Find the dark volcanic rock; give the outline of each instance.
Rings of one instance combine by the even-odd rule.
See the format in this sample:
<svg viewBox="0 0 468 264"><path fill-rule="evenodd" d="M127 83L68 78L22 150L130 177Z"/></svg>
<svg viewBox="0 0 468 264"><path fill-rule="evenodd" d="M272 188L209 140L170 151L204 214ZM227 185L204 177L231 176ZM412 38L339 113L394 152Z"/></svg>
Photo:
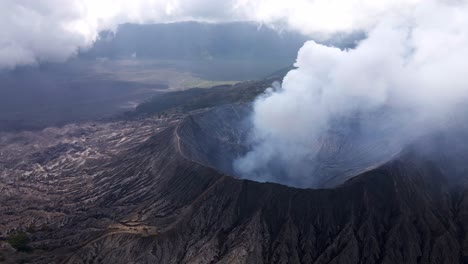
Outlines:
<svg viewBox="0 0 468 264"><path fill-rule="evenodd" d="M228 175L236 175L233 165L233 161L246 153L250 148L248 141L250 126L247 118L251 112L251 108L250 104L239 104L235 105L229 105L220 107L194 115L188 116L180 126L178 135L182 138L181 147L184 155L190 159L215 168Z"/></svg>
<svg viewBox="0 0 468 264"><path fill-rule="evenodd" d="M468 259L468 190L466 186L466 169L452 170L458 163L448 164L443 160L464 161L467 157L463 147L455 152L449 147L420 151L422 145L439 143L444 146L455 142L429 138L410 147L399 156L378 167L367 171L332 189L298 189L271 183L260 183L227 176L232 168L224 160L223 152L232 155L244 151L245 146L234 144L243 140L244 135L215 120L228 119L234 123L243 121L236 117L237 110L218 111L182 116L98 125L94 127L85 127L82 141L76 140L76 133L58 131L54 141L39 147L38 154L48 150L58 154L39 164L25 160L21 166L10 166L21 157L21 151L31 152L26 146L36 146L31 134L10 144L3 142L2 163L11 164L3 167L0 182L0 230L4 237L18 229L28 231L34 251L25 255L8 251L10 260L21 258L36 263L328 263L466 263ZM70 142L81 147L61 145L60 141ZM222 118L199 119L200 115ZM210 122L211 131L207 130L204 122ZM200 142L200 134L209 136ZM22 140L32 140L24 146Z"/></svg>

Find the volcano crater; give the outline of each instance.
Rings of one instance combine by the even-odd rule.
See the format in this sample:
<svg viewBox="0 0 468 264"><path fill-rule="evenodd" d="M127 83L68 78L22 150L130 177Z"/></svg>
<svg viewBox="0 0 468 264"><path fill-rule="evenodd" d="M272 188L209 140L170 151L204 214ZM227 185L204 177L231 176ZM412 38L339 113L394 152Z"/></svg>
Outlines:
<svg viewBox="0 0 468 264"><path fill-rule="evenodd" d="M326 133L309 146L315 157L307 162L308 168L303 175L292 175L278 166L263 168L265 174L271 175L267 180L257 174L244 174L235 168L235 161L243 157L255 148L255 143L253 139L253 125L251 121L252 109L251 104L234 104L214 108L189 115L183 120L177 128L178 146L180 152L185 158L197 163L213 168L226 175L262 182L273 182L299 188L333 188L343 183L354 176L375 168L391 160L400 153L403 146L396 134L392 134L392 129L377 120L384 120L381 113L365 116L366 124L362 122L362 116L343 122L337 122ZM368 123L377 124L372 131L363 127ZM272 163L281 164L281 162L272 161Z"/></svg>

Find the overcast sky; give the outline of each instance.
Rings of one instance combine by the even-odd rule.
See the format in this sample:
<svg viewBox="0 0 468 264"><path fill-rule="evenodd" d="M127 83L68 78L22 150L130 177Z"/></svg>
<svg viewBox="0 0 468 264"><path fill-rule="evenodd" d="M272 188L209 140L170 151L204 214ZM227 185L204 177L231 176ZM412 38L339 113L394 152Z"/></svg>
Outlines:
<svg viewBox="0 0 468 264"><path fill-rule="evenodd" d="M326 37L329 33L340 32L348 32L362 29L367 30L383 17L393 13L406 12L419 1L417 0L292 0L284 1L268 0L105 0L0 0L0 68L12 68L18 65L35 64L42 61L62 61L74 55L79 48L89 47L95 40L100 30L107 29L115 29L119 23L153 23L183 21L191 20L213 22L236 21L252 21L274 27L287 27L305 34Z"/></svg>

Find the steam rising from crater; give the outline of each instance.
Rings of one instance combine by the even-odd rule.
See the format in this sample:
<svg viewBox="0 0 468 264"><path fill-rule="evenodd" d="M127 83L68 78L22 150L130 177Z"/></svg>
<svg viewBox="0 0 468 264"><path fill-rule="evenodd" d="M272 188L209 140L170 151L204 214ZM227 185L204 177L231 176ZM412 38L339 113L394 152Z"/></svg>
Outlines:
<svg viewBox="0 0 468 264"><path fill-rule="evenodd" d="M316 163L326 136L335 128L337 119L340 128L344 125L343 120L350 120L358 116L371 116L384 112L381 118L361 118L357 120L361 135L376 135L379 141L387 141L389 147L399 144L394 151L423 132L443 126L447 114L465 101L468 94L468 69L466 62L468 55L468 9L465 3L427 1L402 12L386 14L377 24L368 31L368 37L359 43L355 49L345 50L324 46L309 40L299 51L295 70L290 71L284 79L280 89L271 90L256 100L252 117L253 127L252 139L254 146L250 152L236 161L234 165L238 172L245 177L260 180L287 183L301 187L313 186L317 177ZM369 150L368 156L381 155L382 146ZM351 152L348 156L358 155Z"/></svg>
<svg viewBox="0 0 468 264"><path fill-rule="evenodd" d="M348 150L347 155L338 155L339 163L356 164L350 157L373 157L368 163L362 163L361 168L381 161L398 150L412 138L443 123L446 114L465 101L468 93L468 15L466 1L446 0L293 0L286 1L268 0L144 0L69 0L66 5L60 0L2 0L0 4L0 69L49 61L62 61L91 45L96 39L100 30L111 29L122 23L162 23L191 20L215 22L246 20L280 29L286 27L323 41L335 33L365 32L368 36L353 49L342 50L308 41L299 51L295 70L288 73L280 88L272 89L255 101L252 119L253 129L252 135L253 149L234 163L240 175L258 180L272 180L304 187L313 185L318 174L317 165L323 152L318 146L339 153L343 151L337 141L351 127L358 133L352 136L354 144L369 152ZM334 166L323 162L320 166Z"/></svg>

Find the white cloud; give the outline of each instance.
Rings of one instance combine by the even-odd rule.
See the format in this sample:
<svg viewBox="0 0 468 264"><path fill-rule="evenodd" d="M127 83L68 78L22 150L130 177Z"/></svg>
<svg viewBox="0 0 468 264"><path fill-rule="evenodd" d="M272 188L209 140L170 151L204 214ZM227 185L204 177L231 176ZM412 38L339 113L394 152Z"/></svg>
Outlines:
<svg viewBox="0 0 468 264"><path fill-rule="evenodd" d="M417 4L421 0L381 0L377 1L369 0L299 0L286 1L265 0L240 0L237 5L238 9L245 10L244 14L252 20L269 24L282 21L292 28L306 34L329 33L334 33L340 31L348 32L356 30L365 30L372 26L384 16L405 12Z"/></svg>
<svg viewBox="0 0 468 264"><path fill-rule="evenodd" d="M75 54L79 48L87 47L94 42L100 30L115 28L118 24L130 22L139 23L168 22L192 20L216 22L222 21L243 20L255 21L271 25L282 24L306 34L331 33L338 31L350 31L369 28L384 14L400 11L405 7L413 5L417 0L382 0L378 1L364 0L291 0L287 1L267 0L131 0L117 0L2 0L0 4L0 68L6 68L45 61L62 61Z"/></svg>

